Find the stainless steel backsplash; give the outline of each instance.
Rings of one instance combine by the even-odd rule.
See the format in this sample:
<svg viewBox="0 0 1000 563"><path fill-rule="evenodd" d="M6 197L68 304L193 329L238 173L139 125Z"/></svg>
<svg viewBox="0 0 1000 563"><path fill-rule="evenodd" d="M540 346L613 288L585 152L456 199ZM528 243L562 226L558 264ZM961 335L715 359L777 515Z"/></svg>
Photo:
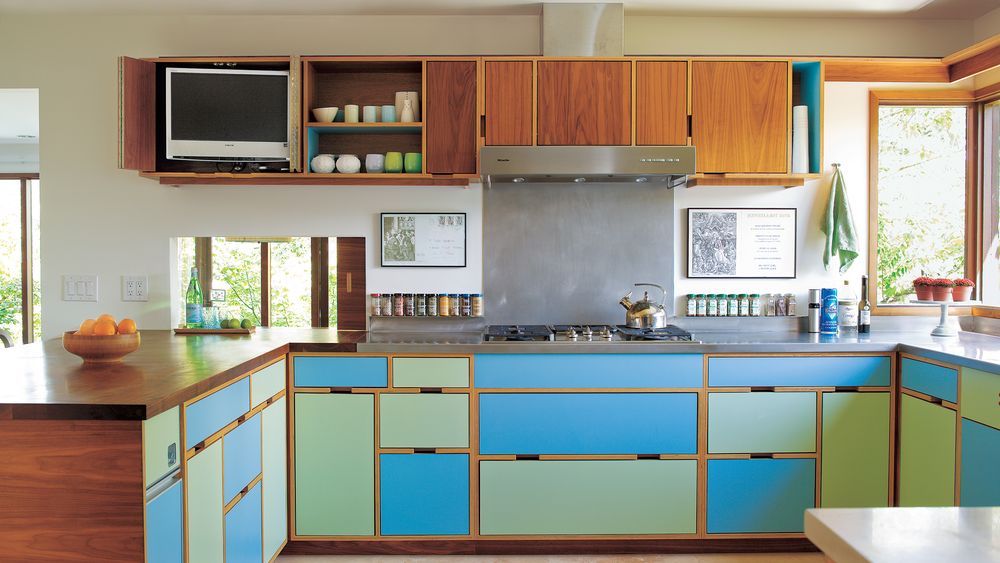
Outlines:
<svg viewBox="0 0 1000 563"><path fill-rule="evenodd" d="M484 288L487 320L492 324L533 324L585 322L624 323L624 310L617 302L636 282L658 283L667 290L668 313L672 313L674 240L673 211L673 192L664 186L608 184L508 184L484 188Z"/></svg>

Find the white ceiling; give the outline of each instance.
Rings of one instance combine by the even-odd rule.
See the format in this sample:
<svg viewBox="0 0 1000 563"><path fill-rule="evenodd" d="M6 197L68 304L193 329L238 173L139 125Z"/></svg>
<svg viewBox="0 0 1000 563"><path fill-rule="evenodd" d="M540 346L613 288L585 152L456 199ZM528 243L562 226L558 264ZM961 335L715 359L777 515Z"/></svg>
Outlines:
<svg viewBox="0 0 1000 563"><path fill-rule="evenodd" d="M37 89L0 89L0 143L37 143L39 131L39 106Z"/></svg>
<svg viewBox="0 0 1000 563"><path fill-rule="evenodd" d="M212 0L0 0L0 13L146 14L209 15L253 14L260 15L413 15L464 14L539 14L541 2L529 0ZM949 19L974 19L1000 6L1000 0L624 0L625 11L631 14L649 13L675 15L820 17L825 16L850 17L887 17ZM545 0L554 3L579 2L588 0Z"/></svg>

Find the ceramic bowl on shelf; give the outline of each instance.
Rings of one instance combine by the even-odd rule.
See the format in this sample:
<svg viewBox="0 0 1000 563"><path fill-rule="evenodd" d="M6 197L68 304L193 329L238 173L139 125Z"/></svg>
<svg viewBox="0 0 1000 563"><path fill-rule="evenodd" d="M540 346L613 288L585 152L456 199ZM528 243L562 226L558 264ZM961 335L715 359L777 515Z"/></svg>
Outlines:
<svg viewBox="0 0 1000 563"><path fill-rule="evenodd" d="M337 171L341 173L350 174L358 173L361 169L361 160L355 155L346 155L340 155L336 163Z"/></svg>
<svg viewBox="0 0 1000 563"><path fill-rule="evenodd" d="M73 331L63 333L63 346L69 352L82 358L85 364L106 363L120 362L124 357L138 349L141 342L140 333L111 335L107 336L90 336L78 335Z"/></svg>
<svg viewBox="0 0 1000 563"><path fill-rule="evenodd" d="M316 108L312 110L314 116L317 122L333 122L338 114L339 108L337 107L323 107L321 108Z"/></svg>
<svg viewBox="0 0 1000 563"><path fill-rule="evenodd" d="M318 154L310 160L310 170L315 173L334 173L336 160L334 156L329 154Z"/></svg>

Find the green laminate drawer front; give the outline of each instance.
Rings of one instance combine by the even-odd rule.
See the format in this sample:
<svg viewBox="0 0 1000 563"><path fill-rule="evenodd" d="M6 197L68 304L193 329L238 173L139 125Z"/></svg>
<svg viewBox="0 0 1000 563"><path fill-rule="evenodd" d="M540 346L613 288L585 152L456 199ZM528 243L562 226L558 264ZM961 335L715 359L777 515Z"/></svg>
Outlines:
<svg viewBox="0 0 1000 563"><path fill-rule="evenodd" d="M180 407L178 406L142 422L143 431L144 479L147 488L155 483L165 476L179 467L180 435Z"/></svg>
<svg viewBox="0 0 1000 563"><path fill-rule="evenodd" d="M281 360L256 372L251 375L251 406L255 407L270 398L277 394L285 388L286 370L285 360Z"/></svg>
<svg viewBox="0 0 1000 563"><path fill-rule="evenodd" d="M837 392L823 394L822 424L821 507L886 507L889 501L889 433L890 397L888 393Z"/></svg>
<svg viewBox="0 0 1000 563"><path fill-rule="evenodd" d="M795 453L814 452L816 448L816 394L812 392L735 392L731 393L709 393L708 418L708 448L710 453Z"/></svg>
<svg viewBox="0 0 1000 563"><path fill-rule="evenodd" d="M345 535L368 536L374 535L375 509L375 479L374 396L362 394L300 394L295 395L294 413L295 433L295 523L296 533L303 536L326 535Z"/></svg>
<svg viewBox="0 0 1000 563"><path fill-rule="evenodd" d="M402 394L380 394L380 446L386 448L463 448L469 446L469 394L419 393L406 393Z"/></svg>
<svg viewBox="0 0 1000 563"><path fill-rule="evenodd" d="M901 395L899 483L899 506L953 506L955 493L955 453L956 415L954 411L907 395Z"/></svg>
<svg viewBox="0 0 1000 563"><path fill-rule="evenodd" d="M470 382L470 359L451 357L443 358L417 357L393 357L392 362L392 382L394 387L420 387L429 388L468 387Z"/></svg>
<svg viewBox="0 0 1000 563"><path fill-rule="evenodd" d="M480 463L480 531L481 535L592 534L669 534L694 533L696 529L697 460L603 460L559 461L484 461Z"/></svg>
<svg viewBox="0 0 1000 563"><path fill-rule="evenodd" d="M187 498L185 523L188 537L188 563L218 563L224 560L224 537L223 526L224 522L223 477L223 441L217 441L190 459L187 463L185 480L187 485Z"/></svg>
<svg viewBox="0 0 1000 563"><path fill-rule="evenodd" d="M969 368L961 368L961 408L962 416L1000 430L1000 375Z"/></svg>

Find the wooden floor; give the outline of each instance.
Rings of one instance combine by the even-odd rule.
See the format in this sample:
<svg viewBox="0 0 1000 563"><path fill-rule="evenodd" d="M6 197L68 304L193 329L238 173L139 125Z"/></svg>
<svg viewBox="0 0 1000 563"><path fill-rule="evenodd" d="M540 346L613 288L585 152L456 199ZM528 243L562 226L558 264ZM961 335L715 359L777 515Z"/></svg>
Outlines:
<svg viewBox="0 0 1000 563"><path fill-rule="evenodd" d="M822 555L818 554L748 554L688 555L613 555L591 556L440 556L344 556L294 555L282 556L277 559L277 563L426 563L441 561L452 563L476 562L481 563L519 562L538 563L821 563L825 560Z"/></svg>

